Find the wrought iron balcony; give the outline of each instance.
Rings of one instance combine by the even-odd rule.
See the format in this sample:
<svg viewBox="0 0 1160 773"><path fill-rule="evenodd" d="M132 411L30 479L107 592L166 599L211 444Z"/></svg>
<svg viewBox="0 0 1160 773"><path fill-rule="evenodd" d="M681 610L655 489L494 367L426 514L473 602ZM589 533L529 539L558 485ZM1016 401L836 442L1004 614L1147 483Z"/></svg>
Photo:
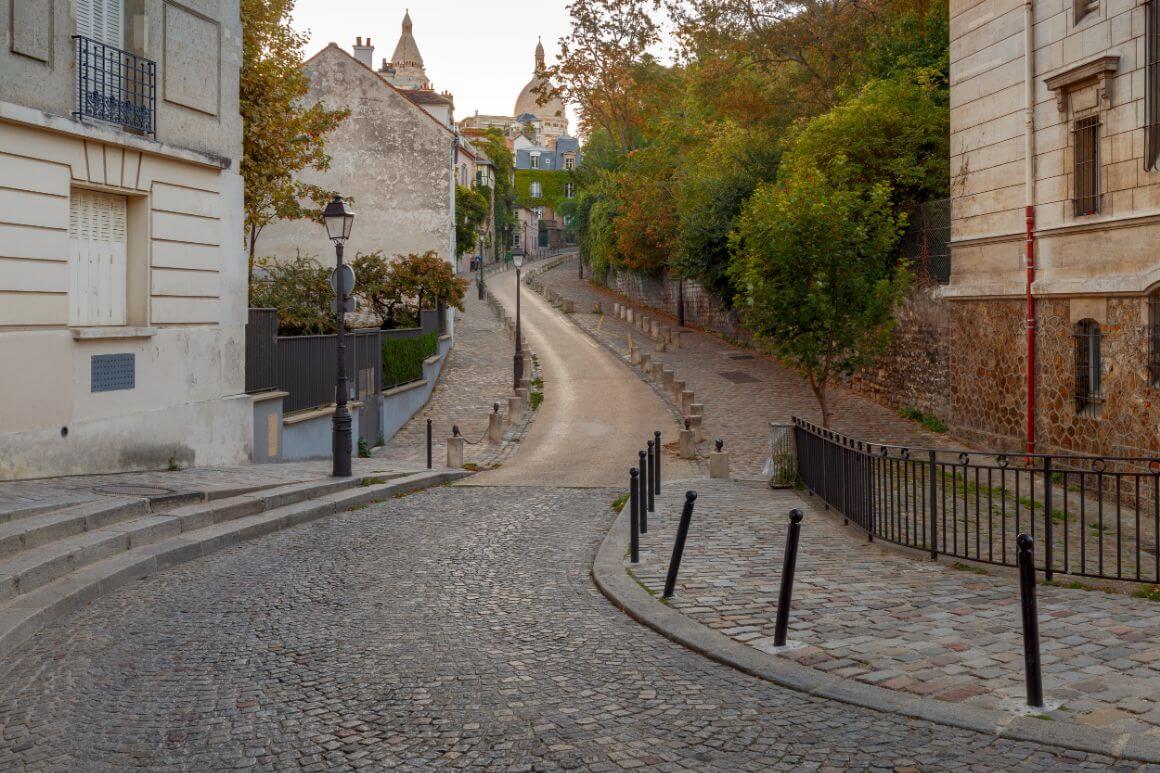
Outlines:
<svg viewBox="0 0 1160 773"><path fill-rule="evenodd" d="M74 115L113 123L151 136L155 135L156 62L85 37L73 36L76 46L77 82L77 108Z"/></svg>

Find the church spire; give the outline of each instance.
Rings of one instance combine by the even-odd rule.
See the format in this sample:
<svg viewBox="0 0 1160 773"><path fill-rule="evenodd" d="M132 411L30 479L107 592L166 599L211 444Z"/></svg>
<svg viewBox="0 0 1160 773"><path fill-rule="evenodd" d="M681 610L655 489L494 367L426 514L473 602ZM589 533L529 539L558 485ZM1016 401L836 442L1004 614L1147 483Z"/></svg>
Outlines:
<svg viewBox="0 0 1160 773"><path fill-rule="evenodd" d="M542 72L545 68L545 51L542 43L542 39L538 38L538 42L535 51L535 72Z"/></svg>

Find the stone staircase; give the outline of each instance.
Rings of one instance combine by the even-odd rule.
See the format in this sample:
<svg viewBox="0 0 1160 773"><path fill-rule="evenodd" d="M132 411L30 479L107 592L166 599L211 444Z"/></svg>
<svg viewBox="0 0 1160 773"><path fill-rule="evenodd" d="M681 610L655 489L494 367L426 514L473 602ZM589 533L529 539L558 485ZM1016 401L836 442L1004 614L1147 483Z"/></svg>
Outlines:
<svg viewBox="0 0 1160 773"><path fill-rule="evenodd" d="M112 497L54 508L37 506L0 513L0 657L7 655L44 625L88 603L99 596L126 583L245 540L362 505L453 480L469 474L461 470L438 470L265 486L172 497Z"/></svg>

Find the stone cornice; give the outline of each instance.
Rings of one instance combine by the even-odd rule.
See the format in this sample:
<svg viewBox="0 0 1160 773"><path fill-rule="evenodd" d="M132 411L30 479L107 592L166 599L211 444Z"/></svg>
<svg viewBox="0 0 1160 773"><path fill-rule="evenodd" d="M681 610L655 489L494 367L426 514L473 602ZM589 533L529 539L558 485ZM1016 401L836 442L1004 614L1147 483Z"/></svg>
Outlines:
<svg viewBox="0 0 1160 773"><path fill-rule="evenodd" d="M1058 108L1061 113L1067 112L1067 95L1076 86L1095 79L1098 83L1098 93L1101 104L1105 107L1110 106L1110 95L1108 89L1111 76L1117 71L1120 57L1116 55L1105 55L1073 66L1045 79L1045 84L1049 90L1055 92Z"/></svg>

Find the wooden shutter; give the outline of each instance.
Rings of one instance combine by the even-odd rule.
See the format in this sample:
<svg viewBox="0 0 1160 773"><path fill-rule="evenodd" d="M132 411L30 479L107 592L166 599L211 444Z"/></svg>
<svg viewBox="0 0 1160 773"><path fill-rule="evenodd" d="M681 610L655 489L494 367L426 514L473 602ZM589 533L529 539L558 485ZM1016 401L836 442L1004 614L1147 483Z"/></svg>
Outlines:
<svg viewBox="0 0 1160 773"><path fill-rule="evenodd" d="M124 17L123 0L76 0L77 34L119 49L123 49L123 23Z"/></svg>
<svg viewBox="0 0 1160 773"><path fill-rule="evenodd" d="M70 255L69 324L75 326L126 325L127 251L126 246L127 202L125 197L83 190L74 189L71 194L69 235Z"/></svg>

